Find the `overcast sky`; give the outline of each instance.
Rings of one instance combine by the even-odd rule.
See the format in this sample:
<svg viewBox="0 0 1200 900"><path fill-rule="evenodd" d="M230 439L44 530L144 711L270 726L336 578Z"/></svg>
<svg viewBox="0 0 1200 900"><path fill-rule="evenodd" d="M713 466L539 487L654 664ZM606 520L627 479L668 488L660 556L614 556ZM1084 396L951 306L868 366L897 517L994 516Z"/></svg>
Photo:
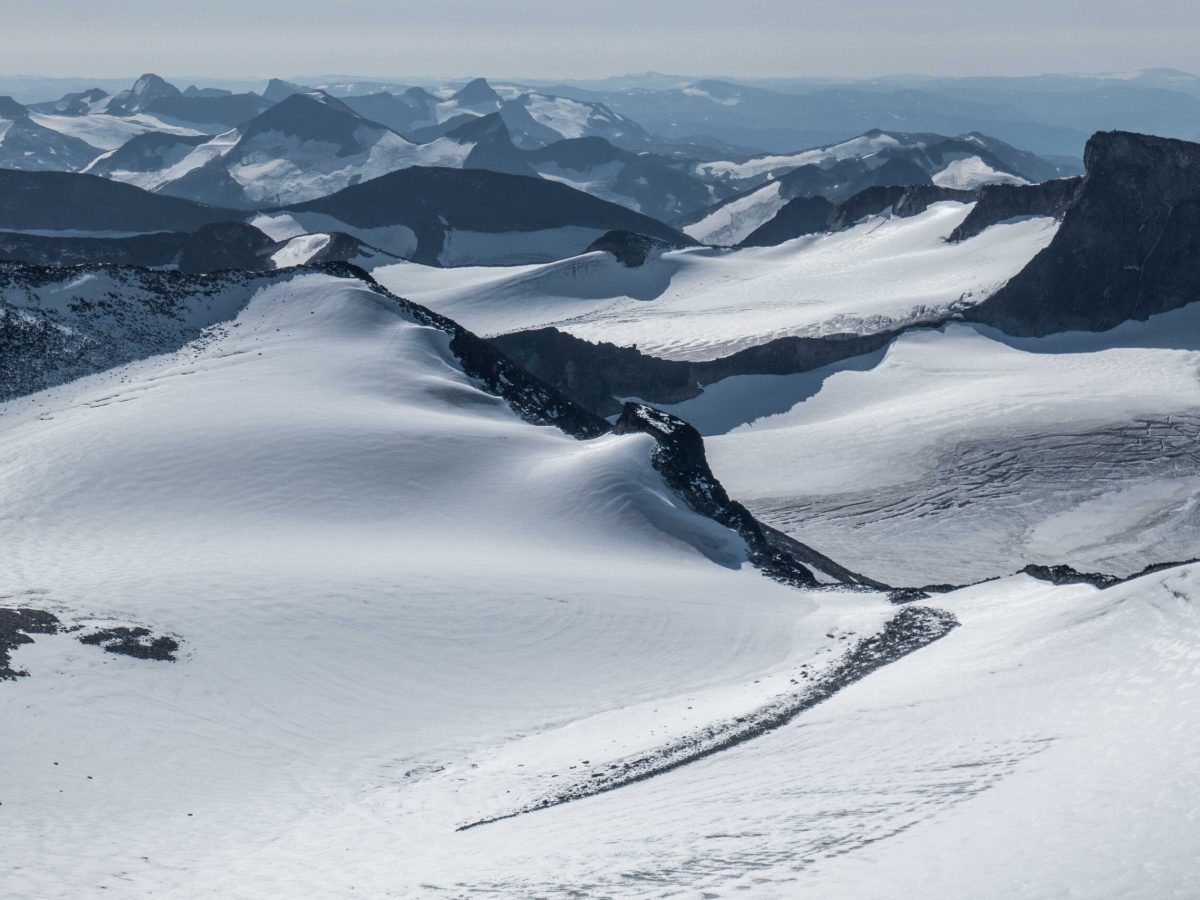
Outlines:
<svg viewBox="0 0 1200 900"><path fill-rule="evenodd" d="M149 71L222 77L349 72L369 76L452 75L591 77L647 70L696 75L772 76L807 75L866 76L903 72L946 75L1108 71L1163 66L1200 71L1200 13L1195 0L935 0L812 2L800 0L289 0L0 0L0 74L123 76Z"/></svg>

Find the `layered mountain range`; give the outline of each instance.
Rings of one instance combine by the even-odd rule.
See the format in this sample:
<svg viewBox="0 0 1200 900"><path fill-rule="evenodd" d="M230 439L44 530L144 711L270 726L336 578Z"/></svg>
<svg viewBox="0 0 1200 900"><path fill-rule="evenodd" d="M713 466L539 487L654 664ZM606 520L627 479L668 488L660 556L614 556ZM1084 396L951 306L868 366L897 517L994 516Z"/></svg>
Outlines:
<svg viewBox="0 0 1200 900"><path fill-rule="evenodd" d="M148 74L127 89L73 89L58 101L0 104L0 804L0 884L14 896L661 896L1190 896L1194 894L1200 512L1200 144L1110 129L1057 156L1101 101L1072 80L1023 84L1032 97L998 110L994 84L746 85L648 75L618 82L535 86L483 81L421 86L324 78L184 88ZM1022 113L1054 90L1079 94L1078 116L1047 128ZM1179 94L1158 77L1129 90Z"/></svg>

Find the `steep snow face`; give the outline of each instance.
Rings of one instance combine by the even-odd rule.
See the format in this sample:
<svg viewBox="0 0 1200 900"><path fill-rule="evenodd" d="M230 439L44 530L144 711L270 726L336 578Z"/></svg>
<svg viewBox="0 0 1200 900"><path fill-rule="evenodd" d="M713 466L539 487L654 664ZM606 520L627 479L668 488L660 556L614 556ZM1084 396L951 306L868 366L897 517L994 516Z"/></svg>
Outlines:
<svg viewBox="0 0 1200 900"><path fill-rule="evenodd" d="M198 145L191 141L184 140L177 143L163 146L152 160L142 160L138 168L123 168L115 164L114 156L119 151L111 151L98 157L84 171L91 174L100 174L113 180L120 181L153 191L227 154L236 146L239 136L237 129L232 129Z"/></svg>
<svg viewBox="0 0 1200 900"><path fill-rule="evenodd" d="M701 242L721 246L732 246L743 240L758 228L772 219L787 202L781 191L781 184L777 181L772 181L762 187L734 200L717 207L709 214L682 229L685 234Z"/></svg>
<svg viewBox="0 0 1200 900"><path fill-rule="evenodd" d="M289 240L286 245L272 255L272 262L277 269L306 264L330 243L330 234L317 234L307 234L295 237Z"/></svg>
<svg viewBox="0 0 1200 900"><path fill-rule="evenodd" d="M1027 180L1011 173L997 171L978 156L972 156L952 161L942 170L932 175L933 183L941 187L968 190L975 190L986 184L1014 184L1018 185L1029 184Z"/></svg>
<svg viewBox="0 0 1200 900"><path fill-rule="evenodd" d="M242 187L245 198L252 204L267 203L280 204L300 202L333 193L352 183L371 179L414 163L419 156L417 146L392 132L364 127L355 131L355 137L362 149L356 153L341 155L336 145L319 141L304 141L282 132L268 132L255 135L238 146L236 159L231 159L228 168L229 176Z"/></svg>
<svg viewBox="0 0 1200 900"><path fill-rule="evenodd" d="M308 826L370 807L501 742L632 706L640 710L597 744L595 754L655 744L665 729L684 732L765 702L805 662L839 644L825 636L838 622L865 634L893 612L878 595L821 597L780 586L745 565L745 546L733 533L683 507L650 464L651 438L638 435L582 441L522 421L463 374L443 332L413 323L391 300L354 281L308 273L257 288L238 315L187 348L0 405L1 593L12 603L56 611L66 622L118 621L179 635L183 651L174 665L116 656L79 645L74 634L44 635L13 654L31 677L0 683L0 797L20 828L3 830L0 866L6 890L17 896L76 897L105 884L128 894L340 895L350 841L329 840L300 884L284 857L310 852ZM384 830L403 846L425 827L370 813L359 838ZM475 812L469 797L441 808L432 827L451 843L453 823Z"/></svg>
<svg viewBox="0 0 1200 900"><path fill-rule="evenodd" d="M842 142L793 154L759 156L741 162L727 161L702 162L696 165L696 173L701 176L730 181L745 181L805 165L827 165L840 160L874 155L885 149L907 146L920 147L921 142L907 142L903 144L898 138L886 133L879 132L867 134Z"/></svg>
<svg viewBox="0 0 1200 900"><path fill-rule="evenodd" d="M640 127L599 104L529 92L519 99L534 120L567 139L594 136L613 138L625 137L629 131L641 131Z"/></svg>
<svg viewBox="0 0 1200 900"><path fill-rule="evenodd" d="M370 246L401 258L409 257L416 251L418 242L415 234L411 228L401 225L372 228L362 228L348 225L340 220L324 214L307 212L297 213L260 213L250 219L250 223L276 241L284 241L308 234L335 232L343 232L349 234Z"/></svg>
<svg viewBox="0 0 1200 900"><path fill-rule="evenodd" d="M1029 563L1069 563L1082 570L1125 575L1152 563L1193 558L1200 543L1200 467L1194 451L1200 432L1200 304L1105 333L1013 340L988 330L959 325L904 335L884 352L823 370L791 376L744 376L710 385L701 397L670 409L706 432L710 460L718 477L761 518L867 575L886 574L897 583L963 582L1011 572Z"/></svg>
<svg viewBox="0 0 1200 900"><path fill-rule="evenodd" d="M979 302L1022 268L1052 237L1058 224L1048 217L1001 224L968 241L949 245L944 239L969 212L971 205L940 203L912 218L874 217L842 232L798 239L776 247L726 251L695 249L667 252L632 270L605 254L592 254L543 266L500 271L458 270L430 271L409 265L378 268L374 274L389 288L451 316L476 332L494 334L552 325L587 340L637 346L647 354L677 359L710 359L783 336L883 330L907 323L941 319L952 306Z"/></svg>

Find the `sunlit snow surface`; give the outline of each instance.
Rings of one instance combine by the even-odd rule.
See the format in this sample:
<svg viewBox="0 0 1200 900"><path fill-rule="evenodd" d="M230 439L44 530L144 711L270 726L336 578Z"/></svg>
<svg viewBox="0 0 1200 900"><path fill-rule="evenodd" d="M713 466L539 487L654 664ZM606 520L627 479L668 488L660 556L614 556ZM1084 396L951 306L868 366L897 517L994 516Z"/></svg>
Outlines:
<svg viewBox="0 0 1200 900"><path fill-rule="evenodd" d="M494 334L552 325L586 340L637 346L650 355L679 359L711 359L783 336L883 330L912 322L941 318L951 305L978 303L1013 276L1052 238L1058 223L1046 217L997 224L972 239L954 245L944 240L972 209L970 204L940 203L914 218L872 217L844 231L793 240L776 247L726 251L695 249L668 252L635 269L625 268L609 254L594 253L546 265L506 269L433 269L407 264L376 269L374 275L390 289L448 315L478 333Z"/></svg>
<svg viewBox="0 0 1200 900"><path fill-rule="evenodd" d="M11 897L460 897L464 896L1185 897L1196 895L1200 646L1197 567L1166 571L1105 592L1010 578L927 601L951 609L963 625L938 642L869 676L777 731L671 772L603 795L458 833L459 824L507 810L563 778L764 703L895 613L880 595L787 590L746 567L738 539L681 507L649 465L650 438L635 435L582 442L523 422L461 374L442 333L410 323L389 301L356 283L310 273L258 291L237 319L186 349L0 406L0 592L8 603L55 610L69 623L108 616L181 636L181 661L162 664L103 654L65 635L41 636L12 655L31 677L0 683L0 884Z"/></svg>
<svg viewBox="0 0 1200 900"><path fill-rule="evenodd" d="M669 409L695 423L705 435L710 459L719 478L760 516L853 568L906 583L956 582L1010 572L1026 563L1071 563L1081 569L1126 574L1151 563L1196 557L1200 548L1200 303L1102 334L1066 334L1037 339L1011 339L991 330L960 325L906 334L881 352L817 371L789 376L739 376L708 386L702 396Z"/></svg>

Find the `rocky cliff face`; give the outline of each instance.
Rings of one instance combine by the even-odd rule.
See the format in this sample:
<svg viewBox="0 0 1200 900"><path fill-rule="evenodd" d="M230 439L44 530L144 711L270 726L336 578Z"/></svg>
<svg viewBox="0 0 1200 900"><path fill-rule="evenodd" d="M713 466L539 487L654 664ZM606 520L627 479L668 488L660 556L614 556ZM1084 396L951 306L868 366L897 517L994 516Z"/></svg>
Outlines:
<svg viewBox="0 0 1200 900"><path fill-rule="evenodd" d="M967 217L951 234L948 239L952 242L966 240L979 234L990 226L1009 219L1026 216L1049 216L1061 219L1078 195L1082 179L1076 177L1026 185L1009 185L1005 184L985 185L980 189L977 203Z"/></svg>
<svg viewBox="0 0 1200 900"><path fill-rule="evenodd" d="M936 185L919 185L873 187L860 192L838 206L827 223L827 230L833 231L848 227L866 216L879 214L890 207L896 216L907 217L918 215L935 202L947 201L970 202L975 199L975 192L935 186Z"/></svg>
<svg viewBox="0 0 1200 900"><path fill-rule="evenodd" d="M713 360L694 362L661 359L641 353L637 349L604 342L592 343L550 327L498 336L490 341L519 365L599 415L614 415L623 409L618 397L637 397L648 402L670 404L696 397L706 385L734 375L753 374L783 375L803 372L875 351L888 343L896 335L892 331L866 335L840 334L821 337L784 337Z"/></svg>
<svg viewBox="0 0 1200 900"><path fill-rule="evenodd" d="M1068 330L1103 331L1130 319L1139 320L1200 300L1200 144L1122 132L1100 132L1089 140L1085 154L1086 173L1053 241L1001 290L966 314L966 318L992 325L1014 335L1039 335Z"/></svg>

